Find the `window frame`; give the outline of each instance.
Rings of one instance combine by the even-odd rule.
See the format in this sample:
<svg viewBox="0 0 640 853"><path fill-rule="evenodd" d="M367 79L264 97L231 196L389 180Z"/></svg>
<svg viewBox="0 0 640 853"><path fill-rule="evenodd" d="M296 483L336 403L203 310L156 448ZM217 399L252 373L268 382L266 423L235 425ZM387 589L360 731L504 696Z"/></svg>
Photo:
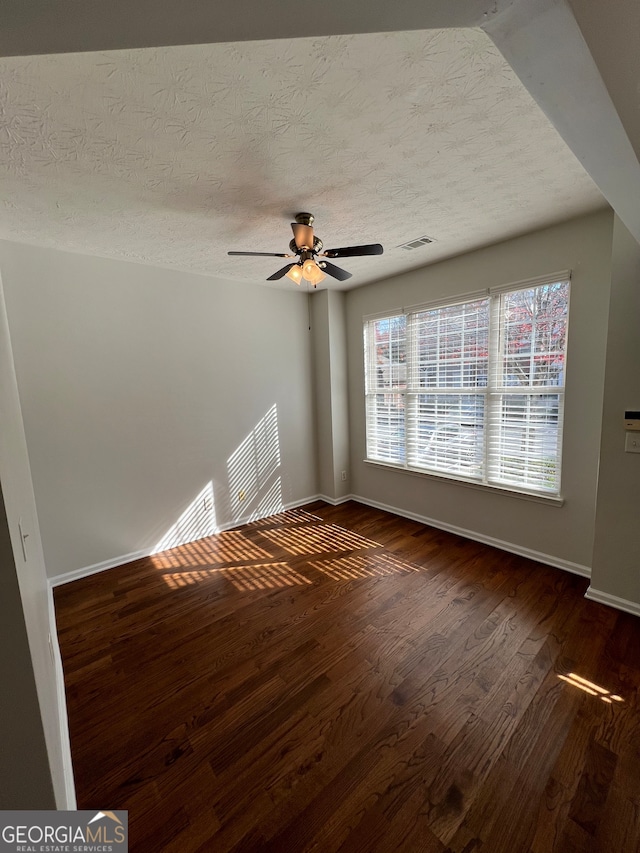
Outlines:
<svg viewBox="0 0 640 853"><path fill-rule="evenodd" d="M556 273L416 305L363 317L365 432L365 462L415 474L547 502L561 503L564 410L571 285L571 271ZM503 298L520 291L563 283L567 287L563 350L557 350L563 366L558 384L499 385L497 381L500 359L508 354L500 347L506 328L502 312ZM415 329L413 318L419 313L487 300L488 323L487 384L470 387L411 386L410 377L415 376L419 362L412 335ZM480 427L482 434L481 474L477 475L418 464L417 433L419 418L414 419L414 436L410 436L410 409L417 410L420 396L476 396L483 399L483 414ZM556 445L555 464L557 488L545 488L534 482L542 479L539 469L535 475L533 487L526 479L527 474L519 481L512 476L511 480L496 476L496 472L505 461L497 452L504 452L504 444L499 444L495 436L509 424L509 417L503 413L496 419L496 410L509 399L525 398L523 408L530 411L531 401L546 396L557 397L557 409L552 401L547 401L557 418L552 435ZM377 320L392 320L403 317L405 326L406 379L403 387L383 389L371 383L372 366L376 363L376 342L369 340ZM380 440L378 434L371 436L372 426L377 434L376 414L371 410L380 394L395 395L401 400L402 422L402 460L372 455L371 445ZM535 417L529 417L526 424L535 426ZM532 465L537 461L532 453ZM543 354L554 352L548 349Z"/></svg>

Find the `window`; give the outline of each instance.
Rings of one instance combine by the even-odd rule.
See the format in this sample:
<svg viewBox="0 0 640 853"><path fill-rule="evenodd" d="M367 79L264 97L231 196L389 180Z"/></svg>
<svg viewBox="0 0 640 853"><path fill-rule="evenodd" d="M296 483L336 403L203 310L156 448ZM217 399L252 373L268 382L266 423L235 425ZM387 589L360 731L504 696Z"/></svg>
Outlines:
<svg viewBox="0 0 640 853"><path fill-rule="evenodd" d="M569 288L569 275L539 280L452 302L426 306L364 321L367 459L418 471L432 472L464 480L537 494L559 495Z"/></svg>

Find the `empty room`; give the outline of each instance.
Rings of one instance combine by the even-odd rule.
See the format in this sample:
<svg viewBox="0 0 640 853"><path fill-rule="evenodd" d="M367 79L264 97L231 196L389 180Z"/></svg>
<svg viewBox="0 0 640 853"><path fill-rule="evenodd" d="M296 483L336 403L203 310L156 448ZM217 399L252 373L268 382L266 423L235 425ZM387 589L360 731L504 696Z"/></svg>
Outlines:
<svg viewBox="0 0 640 853"><path fill-rule="evenodd" d="M0 408L2 597L0 810L82 810L107 833L119 824L131 851L387 853L636 853L639 848L640 496L640 212L638 8L574 0L349 5L330 0L318 7L203 2L84 5L36 2L9 7L0 40Z"/></svg>

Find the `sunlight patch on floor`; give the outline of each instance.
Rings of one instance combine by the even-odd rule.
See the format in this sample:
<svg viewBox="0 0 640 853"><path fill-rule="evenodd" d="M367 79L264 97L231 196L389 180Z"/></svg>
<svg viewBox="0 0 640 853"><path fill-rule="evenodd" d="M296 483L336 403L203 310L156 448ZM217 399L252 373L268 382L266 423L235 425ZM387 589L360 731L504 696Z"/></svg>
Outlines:
<svg viewBox="0 0 640 853"><path fill-rule="evenodd" d="M558 678L590 695L598 697L604 702L608 704L619 703L624 701L622 697L617 694L612 693L608 690L572 672L565 675L559 673Z"/></svg>
<svg viewBox="0 0 640 853"><path fill-rule="evenodd" d="M291 509L250 522L248 526L253 528L256 527L279 526L284 524L299 523L315 523L323 521L321 517L300 509Z"/></svg>
<svg viewBox="0 0 640 853"><path fill-rule="evenodd" d="M231 563L240 561L263 560L269 560L272 556L269 552L253 541L240 530L230 530L221 532L205 541L186 544L169 552L153 556L154 565L159 569L165 569L185 567L196 565L209 566L213 564Z"/></svg>
<svg viewBox="0 0 640 853"><path fill-rule="evenodd" d="M257 564L249 566L229 566L222 568L206 570L165 574L164 578L171 590L191 586L208 581L214 578L223 578L231 582L234 587L240 591L249 591L274 589L312 584L312 581L299 572L295 570L285 562Z"/></svg>
<svg viewBox="0 0 640 853"><path fill-rule="evenodd" d="M341 581L421 571L419 567L390 555L375 553L368 549L381 549L380 544L359 534L334 524L322 524L322 518L302 510L291 510L278 513L243 527L221 532L202 540L185 544L151 557L154 566L163 572L163 577L168 586L175 590L219 578L227 580L239 591L272 590L317 583L320 578L315 572L334 581ZM291 567L288 559L302 564L302 570ZM341 551L344 556L319 558L322 554L331 555ZM289 552L291 558L282 559L282 550ZM309 556L316 556L316 561L305 562Z"/></svg>
<svg viewBox="0 0 640 853"><path fill-rule="evenodd" d="M379 543L335 525L319 525L315 526L292 527L261 531L261 535L293 555L310 555L325 552L331 552L380 547Z"/></svg>
<svg viewBox="0 0 640 853"><path fill-rule="evenodd" d="M373 555L365 554L345 557L332 560L314 561L310 562L311 566L334 580L348 580L366 577L372 577L402 573L421 572L422 568L387 555Z"/></svg>

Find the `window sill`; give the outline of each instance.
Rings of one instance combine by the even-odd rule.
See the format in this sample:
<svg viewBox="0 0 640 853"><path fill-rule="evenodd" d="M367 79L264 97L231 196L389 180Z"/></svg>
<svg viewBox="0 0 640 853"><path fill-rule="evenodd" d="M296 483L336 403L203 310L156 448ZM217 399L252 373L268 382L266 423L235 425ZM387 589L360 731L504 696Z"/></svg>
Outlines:
<svg viewBox="0 0 640 853"><path fill-rule="evenodd" d="M472 489L499 494L509 497L541 503L556 507L562 507L565 499L560 496L531 493L489 484L480 483L475 481L463 479L457 476L450 476L443 473L417 470L400 465L369 459L363 459L365 464L390 470L399 471L414 476L425 478L436 481L451 483Z"/></svg>

